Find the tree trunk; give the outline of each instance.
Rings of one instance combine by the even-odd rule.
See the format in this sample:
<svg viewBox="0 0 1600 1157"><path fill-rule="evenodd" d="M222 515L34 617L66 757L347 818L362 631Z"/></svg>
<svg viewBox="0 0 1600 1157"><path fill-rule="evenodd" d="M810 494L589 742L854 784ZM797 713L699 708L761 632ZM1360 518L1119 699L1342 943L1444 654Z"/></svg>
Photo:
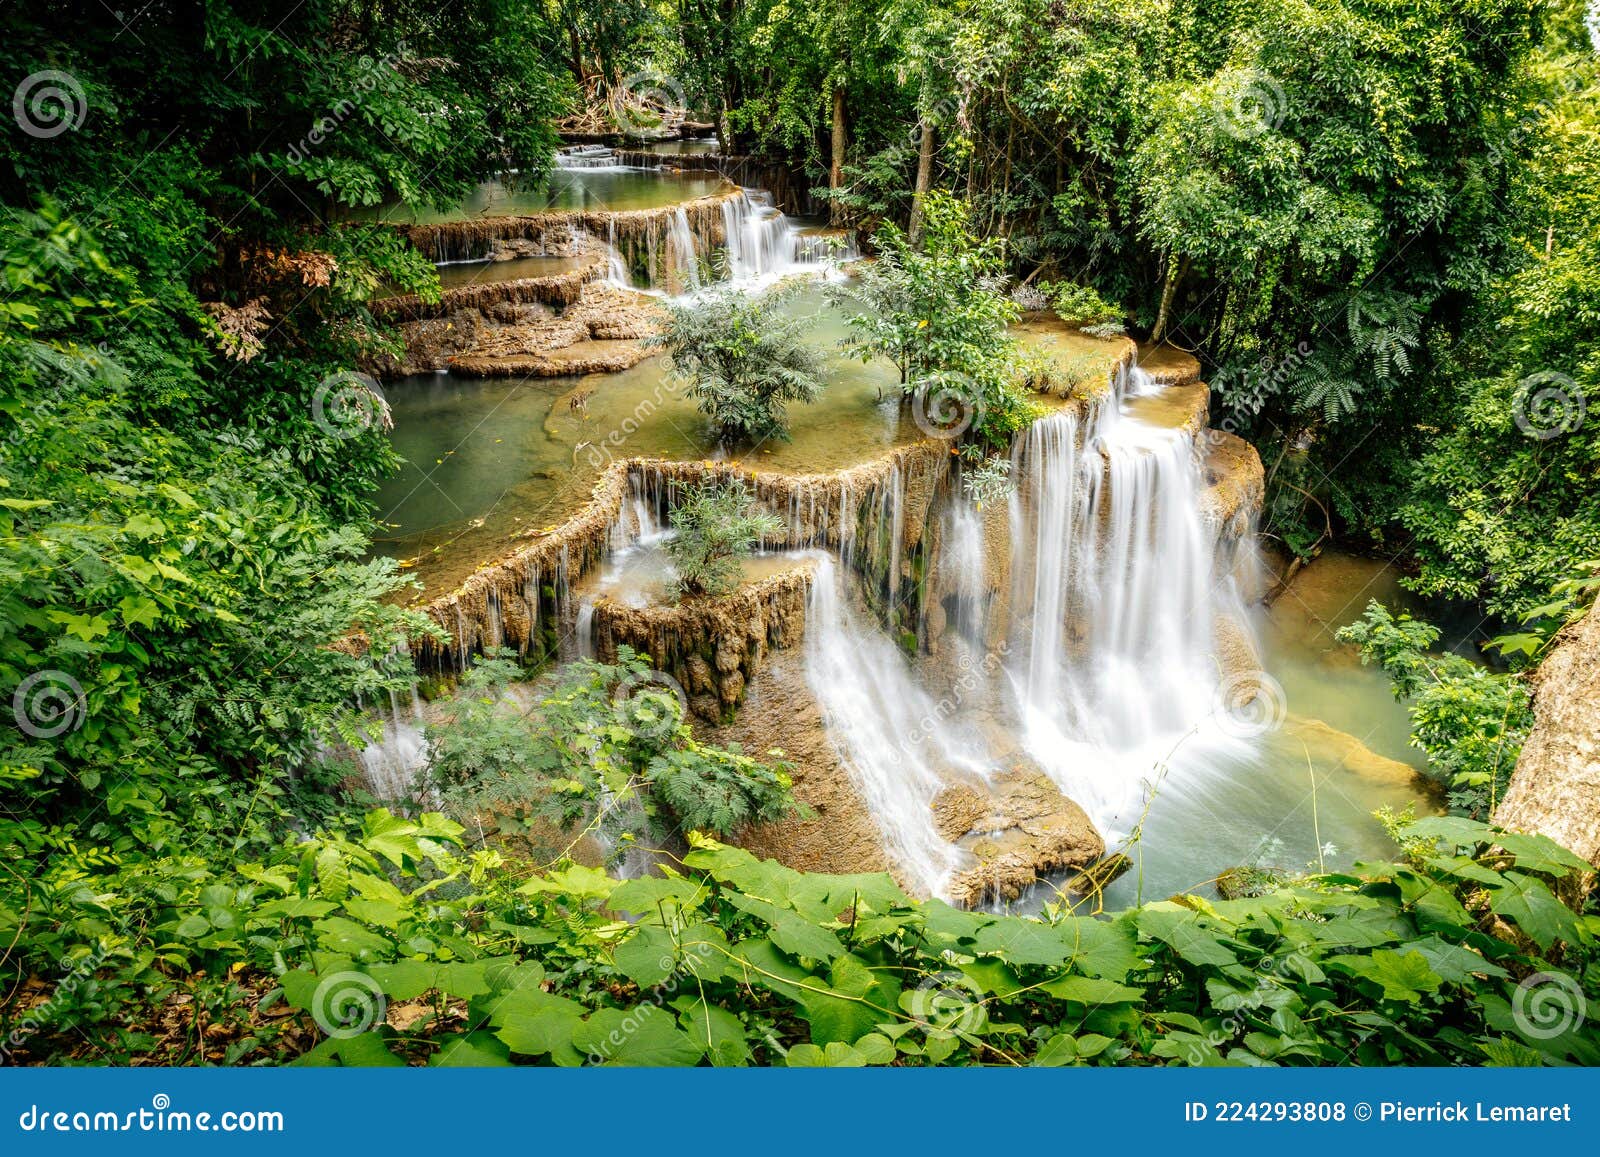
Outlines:
<svg viewBox="0 0 1600 1157"><path fill-rule="evenodd" d="M1169 254L1167 262L1166 275L1156 324L1151 334L1150 342L1160 342L1165 337L1170 318L1171 305L1180 279L1183 272L1176 254Z"/></svg>
<svg viewBox="0 0 1600 1157"><path fill-rule="evenodd" d="M930 120L924 119L921 124L917 169L908 229L908 241L914 247L920 246L922 226L923 203L931 184L931 174L936 128Z"/></svg>
<svg viewBox="0 0 1600 1157"><path fill-rule="evenodd" d="M832 124L829 190L837 190L843 187L843 169L845 161L847 142L846 127L845 92L842 85L834 84L832 96ZM844 206L836 199L830 199L830 222L836 226L842 224L844 219Z"/></svg>

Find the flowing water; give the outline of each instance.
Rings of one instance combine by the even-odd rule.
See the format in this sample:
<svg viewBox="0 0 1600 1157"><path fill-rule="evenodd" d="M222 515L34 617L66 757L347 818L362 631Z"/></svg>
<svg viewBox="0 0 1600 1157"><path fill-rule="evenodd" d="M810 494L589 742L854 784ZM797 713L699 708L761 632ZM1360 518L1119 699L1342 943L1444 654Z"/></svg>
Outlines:
<svg viewBox="0 0 1600 1157"><path fill-rule="evenodd" d="M1112 891L1124 899L1203 885L1229 866L1340 866L1382 850L1384 838L1372 810L1419 802L1399 713L1379 672L1349 667L1342 647L1318 656L1268 623L1262 672L1227 670L1216 640L1224 621L1247 641L1263 629L1238 585L1238 568L1216 558L1216 530L1202 520L1200 463L1191 428L1148 420L1150 383L1135 371L1112 401L1084 419L1069 412L1042 419L1020 437L1012 457L1017 486L1008 510L1013 554L1010 622L994 686L971 685L952 711L872 617L853 612L842 582L824 567L813 590L807 638L808 679L829 723L831 736L904 879L932 894L967 857L935 831L930 804L943 786L965 779L987 781L1015 763L1015 744L1087 813L1114 849L1141 828L1140 868ZM985 636L983 536L972 505L957 497L944 514L947 546L938 564L941 589L954 593L956 634L973 645ZM1344 662L1343 678L1331 686L1323 666ZM964 664L969 672L996 669L984 661Z"/></svg>
<svg viewBox="0 0 1600 1157"><path fill-rule="evenodd" d="M705 420L660 356L619 373L584 379L468 379L449 374L425 374L384 384L394 417L393 444L407 462L378 492L377 510L390 529L375 545L395 557L414 557L431 590L446 589L480 562L499 554L516 531L553 526L577 511L587 499L601 470L612 460L637 456L689 460L711 456ZM785 312L813 319L810 341L827 352L827 390L817 405L789 407L790 441L772 441L744 452L743 459L756 468L808 472L827 471L860 462L884 448L921 437L898 403L895 371L885 362L862 364L837 350L845 329L841 315L815 286L806 288L785 304Z"/></svg>
<svg viewBox="0 0 1600 1157"><path fill-rule="evenodd" d="M1218 529L1203 518L1201 465L1188 397L1131 372L1099 407L1045 416L1016 440L1011 457L1016 488L1004 511L1011 544L1007 598L993 598L984 515L956 490L943 502L936 580L969 681L953 712L940 677L907 656L858 596L849 541L836 557L816 551L805 644L806 673L836 749L868 806L903 877L932 894L972 858L936 832L930 802L950 782L981 783L1026 758L1087 811L1113 848L1137 831L1139 869L1112 886L1113 901L1198 887L1232 865L1339 867L1387 847L1372 809L1418 802L1404 720L1380 673L1360 666L1330 637L1386 579L1330 557L1311 567L1267 615L1249 606L1239 581L1249 559L1218 558ZM553 525L582 507L601 469L620 457L702 458L709 452L705 423L659 357L605 378L502 381L423 375L386 386L405 469L380 494L387 554L413 558L433 593L447 588L524 531ZM793 438L747 452L751 466L808 473L839 469L921 436L897 402L893 370L841 356L842 319L813 285L784 306L815 321L811 339L830 353L825 401L790 411ZM542 192L522 194L488 182L460 216L606 203L611 208L672 204L699 181L643 171L614 172L602 150L573 155ZM751 289L836 257L827 236L807 232L753 192L725 202L726 278ZM599 595L640 606L664 598L672 578L651 508L636 500L604 566L584 583L574 603L579 653L593 651L585 624ZM422 755L416 710L395 705L382 743L362 754L373 788L393 789ZM648 269L673 268L678 289L702 289L696 242L681 211L651 246ZM899 575L904 483L896 473L878 494L891 575ZM1035 323L1020 336L1060 360L1094 359L1093 343ZM541 258L446 268L460 283L557 270ZM1262 656L1244 696L1221 652L1222 625ZM751 561L747 578L792 565L801 554L774 552ZM630 277L620 258L610 265L614 281ZM1042 887L1018 906L1037 906L1048 894Z"/></svg>

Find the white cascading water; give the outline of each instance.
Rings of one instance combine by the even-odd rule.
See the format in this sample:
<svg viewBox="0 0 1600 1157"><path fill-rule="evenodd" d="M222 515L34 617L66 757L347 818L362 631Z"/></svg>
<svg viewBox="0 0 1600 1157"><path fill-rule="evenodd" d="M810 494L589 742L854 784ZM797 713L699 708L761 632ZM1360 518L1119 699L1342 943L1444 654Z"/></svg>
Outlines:
<svg viewBox="0 0 1600 1157"><path fill-rule="evenodd" d="M1201 467L1192 429L1155 426L1130 415L1122 403L1158 388L1137 369L1119 378L1112 398L1082 415L1069 411L1039 420L1019 437L1011 456L1017 487L1009 501L1013 584L1000 701L976 689L966 699L984 713L1008 702L1016 717L998 722L1112 842L1126 836L1137 822L1152 784L1169 761L1176 778L1205 777L1209 768L1252 758L1253 745L1217 726L1219 672L1213 626L1222 613L1250 622L1233 579L1214 573L1214 531L1203 522ZM966 855L934 830L930 803L949 780L940 770L987 777L1007 761L968 734L961 717L938 709L914 671L876 622L852 613L831 564L818 569L807 618L807 673L835 744L881 831L890 856L909 882L934 894ZM954 624L963 647L981 646L987 615L983 523L972 503L959 494L945 513L936 589L955 598Z"/></svg>
<svg viewBox="0 0 1600 1157"><path fill-rule="evenodd" d="M1249 621L1236 586L1215 574L1213 532L1202 522L1200 463L1191 429L1154 426L1124 413L1120 401L1151 391L1149 378L1135 369L1120 389L1118 403L1095 412L1081 436L1069 414L1048 418L1033 426L1019 446L1022 484L1012 499L1013 536L1019 546L1030 546L1031 583L1012 592L1019 657L1009 670L1027 749L1069 797L1082 806L1110 839L1131 831L1157 772L1176 751L1178 764L1191 769L1217 759L1246 757L1245 744L1214 726L1221 673L1215 655L1214 626L1219 614L1230 613L1242 624Z"/></svg>
<svg viewBox="0 0 1600 1157"><path fill-rule="evenodd" d="M667 251L664 256L681 292L696 293L701 287L700 266L693 232L690 227L686 211L680 206L672 213L666 238ZM652 276L661 282L662 276L652 259Z"/></svg>
<svg viewBox="0 0 1600 1157"><path fill-rule="evenodd" d="M760 190L741 190L722 201L725 272L726 280L714 283L756 292L789 275L829 272L841 262L857 256L852 242L827 235L804 233L798 224L773 206L770 195ZM647 240L650 287L635 286L618 249L614 221L609 227L607 239L607 282L618 287L658 293L666 286L681 294L692 294L710 286L703 284L699 254L710 250L710 242L698 244L685 211L680 207L670 215L661 252L653 236Z"/></svg>
<svg viewBox="0 0 1600 1157"><path fill-rule="evenodd" d="M945 879L964 861L964 853L943 839L934 826L933 799L946 784L933 768L970 762L941 728L928 731L927 722L938 717L937 705L916 680L907 659L875 625L855 614L848 601L846 576L826 552L818 560L809 596L805 642L807 682L821 709L830 740L884 836L887 854L915 887L937 895Z"/></svg>
<svg viewBox="0 0 1600 1157"><path fill-rule="evenodd" d="M554 155L557 169L576 171L622 171L629 167L619 163L613 149L603 145L581 145L561 149Z"/></svg>
<svg viewBox="0 0 1600 1157"><path fill-rule="evenodd" d="M782 277L797 273L824 271L853 255L847 250L835 250L829 237L803 233L796 223L773 206L770 194L759 190L741 190L738 194L725 200L722 207L729 276L735 284L758 289Z"/></svg>
<svg viewBox="0 0 1600 1157"><path fill-rule="evenodd" d="M368 788L376 798L386 800L410 800L416 793L416 779L426 760L427 748L420 697L414 688L410 696L409 713L403 713L397 696L391 695L391 711L383 721L381 738L367 743L358 756Z"/></svg>

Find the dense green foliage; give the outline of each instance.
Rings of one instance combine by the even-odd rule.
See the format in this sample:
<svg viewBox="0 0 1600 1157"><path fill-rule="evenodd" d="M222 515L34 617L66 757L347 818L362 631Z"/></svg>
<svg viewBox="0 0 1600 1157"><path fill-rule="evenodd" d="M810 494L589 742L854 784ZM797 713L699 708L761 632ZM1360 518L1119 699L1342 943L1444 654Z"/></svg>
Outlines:
<svg viewBox="0 0 1600 1157"><path fill-rule="evenodd" d="M1437 632L1374 607L1342 636L1387 670L1458 816L1401 826L1397 861L1273 886L1244 901L1181 897L1098 919L1052 903L1039 920L967 912L907 898L885 877L800 875L704 839L793 812L788 765L696 740L679 689L637 655L571 665L525 692L510 661L490 655L429 730L424 792L451 814L372 811L345 780L366 705L411 693L416 674L404 645L438 629L402 604L410 584L391 561L369 558L370 497L396 464L382 389L356 370L398 343L371 308L379 288L438 294L430 264L372 215L386 206L452 206L491 172L534 183L550 169L555 120L582 99L659 84L720 124L726 145L796 162L879 257L847 291L855 354L891 359L924 428L963 441L962 486L979 503L1007 492L1009 439L1035 415L1024 388L1031 370L1005 333L1032 285L1069 321L1173 339L1204 358L1221 425L1253 438L1269 464L1270 531L1302 554L1330 532L1416 556L1415 588L1532 621L1520 649L1532 653L1591 593L1600 544L1594 392L1600 385L1600 72L1575 0L1294 0L693 3L501 0L152 3L110 22L55 0L20 0L0 18L0 65L19 91L0 144L0 694L18 724L0 736L0 1038L23 1061L813 1064L1600 1063L1579 1011L1600 998L1596 916L1571 885L1586 866L1548 841L1484 828L1531 721L1523 680L1429 652ZM720 440L739 447L785 435L787 405L819 396L823 363L782 298L713 293L670 307L663 343ZM689 594L724 591L766 524L732 488L678 504L672 553ZM615 854L646 840L689 846L679 873L620 882L570 859L586 834Z"/></svg>
<svg viewBox="0 0 1600 1157"><path fill-rule="evenodd" d="M731 835L750 823L774 820L794 811L786 765L769 766L741 754L699 743L690 731L683 689L624 646L613 665L583 660L563 668L551 689L536 691L532 705L523 704L511 689L522 673L511 656L487 658L465 677L446 718L427 727L428 757L422 786L433 791L465 825L476 826L480 842L490 834L520 834L541 821L560 830L570 852L570 833L579 829L601 833L613 848L645 836L662 839L692 831Z"/></svg>
<svg viewBox="0 0 1600 1157"><path fill-rule="evenodd" d="M1389 676L1396 699L1407 702L1412 722L1412 743L1428 754L1429 771L1447 790L1450 807L1476 818L1488 819L1501 798L1533 720L1529 693L1523 680L1515 674L1495 672L1455 654L1431 651L1441 635L1438 629L1403 613L1396 617L1375 601L1369 603L1362 619L1338 631L1338 640L1359 646L1362 662L1379 664Z"/></svg>
<svg viewBox="0 0 1600 1157"><path fill-rule="evenodd" d="M666 349L675 370L688 378L688 391L709 420L715 439L739 447L787 436L786 405L816 401L825 387L821 352L804 341L807 319L786 315L783 306L789 295L781 291L756 298L732 291L711 291L685 303L669 303L664 331L652 340Z"/></svg>
<svg viewBox="0 0 1600 1157"><path fill-rule="evenodd" d="M74 1028L114 1058L138 1043L105 1023L145 983L155 997L171 991L154 958L236 980L235 1002L213 998L236 1059L282 1051L307 1013L325 1036L302 1063L351 1064L910 1065L1551 1063L1600 1061L1577 1010L1600 995L1594 956L1600 917L1572 914L1550 888L1584 865L1545 839L1504 834L1465 820L1431 819L1401 827L1404 854L1355 875L1313 877L1240 901L1180 898L1097 920L1052 904L1040 919L998 916L910 900L884 875L804 875L703 840L683 858L683 872L622 882L578 866L530 876L491 851L460 852L461 827L435 814L408 821L377 810L354 832L285 845L261 864L226 868L194 861L115 879L100 893L47 890L30 919L57 924L51 942L75 942L83 927L124 929L135 959L118 963L115 983L94 982L46 1008L24 1040L30 1057L85 1049ZM227 1020L259 973L269 976L261 1007L303 1014L255 1028Z"/></svg>
<svg viewBox="0 0 1600 1157"><path fill-rule="evenodd" d="M918 425L930 435L954 439L969 435L982 447L1001 450L1036 415L1018 380L1016 347L1006 328L1021 312L999 289L1005 272L999 243L973 235L967 206L945 192L933 191L926 197L921 243L913 245L894 223L884 223L874 236L879 257L849 284L835 288L834 297L850 312L848 350L865 360L881 356L896 365L903 390L911 400Z"/></svg>
<svg viewBox="0 0 1600 1157"><path fill-rule="evenodd" d="M1293 551L1310 554L1331 532L1369 546L1419 555L1416 589L1520 615L1581 559L1599 556L1594 405L1600 182L1600 72L1581 2L1305 0L1287 4L1223 0L943 3L886 0L805 7L734 0L678 9L675 43L655 44L650 58L661 71L680 70L688 97L737 131L731 142L803 163L836 211L870 231L882 220L907 222L932 188L955 190L1015 278L1082 288L1067 312L1097 325L1121 321L1199 352L1216 393L1216 422L1255 441L1270 469L1269 531Z"/></svg>

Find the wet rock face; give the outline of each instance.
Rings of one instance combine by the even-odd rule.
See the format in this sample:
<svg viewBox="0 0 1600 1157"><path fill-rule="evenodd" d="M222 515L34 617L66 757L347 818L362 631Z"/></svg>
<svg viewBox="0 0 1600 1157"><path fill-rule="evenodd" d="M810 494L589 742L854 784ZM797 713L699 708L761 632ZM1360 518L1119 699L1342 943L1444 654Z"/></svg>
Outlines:
<svg viewBox="0 0 1600 1157"><path fill-rule="evenodd" d="M879 831L827 735L821 711L806 681L802 651L792 648L770 652L762 677L748 687L744 704L731 724L696 729L703 739L718 744L738 743L752 755L763 755L777 748L792 765L794 796L810 810L810 816L753 826L740 833L737 843L760 856L773 859L797 870L838 873L891 871Z"/></svg>
<svg viewBox="0 0 1600 1157"><path fill-rule="evenodd" d="M403 359L378 358L367 368L383 377L448 370L471 376L549 377L618 371L632 366L656 353L642 341L659 331L662 311L655 299L592 279L573 281L577 293L568 301L564 293L549 293L547 284L561 278L532 278L448 291L446 303L468 301L446 316L417 318L399 325L406 351Z"/></svg>
<svg viewBox="0 0 1600 1157"><path fill-rule="evenodd" d="M1025 758L1018 758L1012 767L996 774L988 783L988 811L956 840L976 857L975 865L956 874L946 887L950 902L970 907L993 900L1012 901L1045 876L1066 870L1085 869L1101 860L1106 851L1104 840L1087 815L1076 803L1064 796L1042 769Z"/></svg>
<svg viewBox="0 0 1600 1157"><path fill-rule="evenodd" d="M1591 610L1585 618L1565 629L1533 677L1535 725L1523 747L1507 793L1494 818L1508 829L1543 833L1592 863L1600 866L1600 709L1600 611ZM1593 875L1583 885L1593 886Z"/></svg>
<svg viewBox="0 0 1600 1157"><path fill-rule="evenodd" d="M614 662L620 645L649 656L654 667L672 677L684 689L693 715L710 724L730 720L745 698L747 689L764 667L769 648L794 646L803 635L807 593L811 577L809 568L800 568L760 580L724 597L686 600L675 606L635 608L601 599L594 608L595 653L605 662Z"/></svg>

